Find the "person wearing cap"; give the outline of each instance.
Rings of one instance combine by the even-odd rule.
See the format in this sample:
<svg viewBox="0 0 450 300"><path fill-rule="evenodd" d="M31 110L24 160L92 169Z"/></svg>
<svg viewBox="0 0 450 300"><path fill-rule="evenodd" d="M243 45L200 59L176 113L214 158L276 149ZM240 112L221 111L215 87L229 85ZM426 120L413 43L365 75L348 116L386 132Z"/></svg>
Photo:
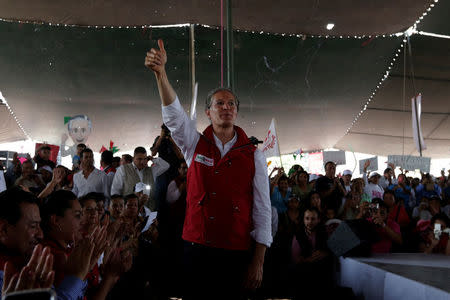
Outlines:
<svg viewBox="0 0 450 300"><path fill-rule="evenodd" d="M56 163L50 160L51 153L51 149L49 145L42 145L38 150L34 158L33 159L34 161L37 165L37 169L39 169L44 166L48 166L52 169L54 169L56 165L54 164Z"/></svg>
<svg viewBox="0 0 450 300"><path fill-rule="evenodd" d="M38 173L40 174L41 178L45 184L48 184L52 179L53 171L51 167L47 165L45 165L38 169Z"/></svg>
<svg viewBox="0 0 450 300"><path fill-rule="evenodd" d="M384 190L381 186L378 185L378 182L381 177L381 175L376 172L372 172L369 177L369 179L367 179L367 175L364 171L363 177L365 181L365 186L364 191L371 199L378 198L383 198Z"/></svg>
<svg viewBox="0 0 450 300"><path fill-rule="evenodd" d="M347 169L348 170L344 170L343 173L342 179L344 184L344 187L347 193L351 191L351 187L352 171Z"/></svg>
<svg viewBox="0 0 450 300"><path fill-rule="evenodd" d="M151 189L150 185L146 185L142 182L138 182L135 186L134 192L138 197L138 201L139 215L143 217L149 216L151 212L151 211L145 204L148 202L150 194L150 189Z"/></svg>
<svg viewBox="0 0 450 300"><path fill-rule="evenodd" d="M185 112L175 92L169 82L165 69L167 57L163 41L158 40L159 50L151 49L145 60L145 65L154 72L162 102L163 121L170 131L173 139L180 148L189 167L187 177L187 200L186 215L183 232L183 238L186 242L184 259L186 268L185 299L238 299L242 297L245 289L255 289L261 286L265 253L272 241L271 219L272 215L270 200L266 160L262 152L255 147L242 129L235 125L239 107L239 101L231 89L219 88L208 93L205 112L211 123L202 134L197 131L195 125Z"/></svg>
<svg viewBox="0 0 450 300"><path fill-rule="evenodd" d="M147 156L147 152L144 147L137 147L134 151L133 162L130 164L126 164L117 169L111 187L111 194L128 195L134 193L135 186L138 182L142 182L146 186L150 186L150 191L152 188L156 178L169 169L169 164L161 158L155 158ZM151 211L155 211L157 209L155 199L151 196L148 205ZM150 159L153 163L151 167L147 166Z"/></svg>

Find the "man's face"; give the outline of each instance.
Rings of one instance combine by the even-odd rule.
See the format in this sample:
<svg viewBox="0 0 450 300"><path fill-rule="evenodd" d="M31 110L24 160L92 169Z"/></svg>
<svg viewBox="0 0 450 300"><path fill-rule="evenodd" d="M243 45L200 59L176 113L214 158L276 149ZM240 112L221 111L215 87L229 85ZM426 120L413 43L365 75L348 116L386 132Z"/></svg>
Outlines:
<svg viewBox="0 0 450 300"><path fill-rule="evenodd" d="M141 170L146 167L148 163L148 159L146 153L136 153L134 156L133 161L136 167L140 170Z"/></svg>
<svg viewBox="0 0 450 300"><path fill-rule="evenodd" d="M287 180L282 180L278 182L278 188L280 192L285 192L287 191L289 187L288 182Z"/></svg>
<svg viewBox="0 0 450 300"><path fill-rule="evenodd" d="M122 156L120 162L120 164L121 166L127 164L127 162L125 158L123 157L125 156Z"/></svg>
<svg viewBox="0 0 450 300"><path fill-rule="evenodd" d="M58 229L63 235L64 240L68 243L72 241L74 235L75 236L75 240L79 240L81 237L81 229L82 209L80 204L78 200L72 200L72 207L66 210L63 217L58 217L58 225L59 225Z"/></svg>
<svg viewBox="0 0 450 300"><path fill-rule="evenodd" d="M38 206L36 204L26 203L20 204L22 217L15 225L7 224L6 227L5 232L2 232L2 241L7 248L18 252L22 255L27 257L31 256L33 249L39 242L43 238L43 234L40 225L41 220Z"/></svg>
<svg viewBox="0 0 450 300"><path fill-rule="evenodd" d="M69 132L69 134L75 144L86 143L87 140L91 132L91 129L89 128L89 124L88 120L80 119L76 119L69 122L71 122L71 128Z"/></svg>
<svg viewBox="0 0 450 300"><path fill-rule="evenodd" d="M111 214L114 219L118 219L122 213L124 209L124 199L122 198L114 198L116 199L112 199L110 205L110 210Z"/></svg>
<svg viewBox="0 0 450 300"><path fill-rule="evenodd" d="M333 163L328 163L325 168L326 175L327 177L331 177L334 178L335 176L336 169L336 165Z"/></svg>
<svg viewBox="0 0 450 300"><path fill-rule="evenodd" d="M213 125L226 128L233 126L235 122L237 115L237 103L235 98L230 92L226 91L220 91L213 95L210 108L205 110L208 117L211 121Z"/></svg>
<svg viewBox="0 0 450 300"><path fill-rule="evenodd" d="M131 217L133 218L138 216L138 199L136 198L131 198L130 200L129 198L125 206L125 212L124 212L126 216Z"/></svg>
<svg viewBox="0 0 450 300"><path fill-rule="evenodd" d="M317 226L319 223L319 218L316 212L314 211L312 211L306 210L304 214L304 223L306 228L310 231L314 231L314 230Z"/></svg>
<svg viewBox="0 0 450 300"><path fill-rule="evenodd" d="M84 152L82 157L81 159L81 163L82 167L92 167L94 164L94 157L92 152Z"/></svg>
<svg viewBox="0 0 450 300"><path fill-rule="evenodd" d="M39 156L44 160L48 160L50 159L51 151L47 149L43 149L39 151Z"/></svg>
<svg viewBox="0 0 450 300"><path fill-rule="evenodd" d="M97 204L97 210L99 217L102 217L103 216L105 212L104 203L103 201L98 201Z"/></svg>
<svg viewBox="0 0 450 300"><path fill-rule="evenodd" d="M389 207L393 207L395 203L395 200L393 195L389 193L385 193L383 199L384 203Z"/></svg>
<svg viewBox="0 0 450 300"><path fill-rule="evenodd" d="M372 183L374 184L378 184L379 180L380 177L377 175L375 175L370 178Z"/></svg>
<svg viewBox="0 0 450 300"><path fill-rule="evenodd" d="M349 185L351 181L352 175L346 175L342 177L345 184L345 185Z"/></svg>
<svg viewBox="0 0 450 300"><path fill-rule="evenodd" d="M99 218L98 213L96 201L92 199L93 200L89 199L90 200L85 201L83 209L83 219L82 223L85 225L97 225L98 223Z"/></svg>
<svg viewBox="0 0 450 300"><path fill-rule="evenodd" d="M31 162L24 162L22 166L22 176L24 177L28 177L34 174L33 166Z"/></svg>

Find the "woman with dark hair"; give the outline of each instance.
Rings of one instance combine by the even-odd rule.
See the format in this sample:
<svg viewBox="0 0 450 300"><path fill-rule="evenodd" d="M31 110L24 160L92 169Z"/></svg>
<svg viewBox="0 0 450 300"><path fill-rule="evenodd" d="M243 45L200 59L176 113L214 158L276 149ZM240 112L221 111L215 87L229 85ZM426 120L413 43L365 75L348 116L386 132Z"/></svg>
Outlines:
<svg viewBox="0 0 450 300"><path fill-rule="evenodd" d="M303 170L298 172L297 176L295 178L296 184L292 189L292 193L299 197L300 201L305 201L307 198L312 189L312 187L308 184L309 182L309 175L305 170L304 172Z"/></svg>
<svg viewBox="0 0 450 300"><path fill-rule="evenodd" d="M46 197L52 193L52 192L62 190L72 190L69 186L70 183L67 178L68 174L68 169L61 165L60 165L53 169L52 179L47 185L43 191L39 194L38 199L42 199Z"/></svg>
<svg viewBox="0 0 450 300"><path fill-rule="evenodd" d="M271 190L271 205L276 208L279 214L285 212L287 209L286 205L290 197L291 193L291 189L289 186L289 180L287 176L283 173L279 172L277 176L275 176L272 180L270 184Z"/></svg>
<svg viewBox="0 0 450 300"><path fill-rule="evenodd" d="M322 202L319 192L318 192L314 190L310 192L307 199L308 199L306 203L303 203L305 207L303 208L306 208L315 207L318 211L321 217L323 216L325 211Z"/></svg>
<svg viewBox="0 0 450 300"><path fill-rule="evenodd" d="M83 238L81 230L82 210L81 206L75 195L70 191L61 190L52 193L41 209L42 225L44 233L44 238L43 245L48 246L54 256L55 286L58 286L62 281L65 275L67 257L70 255L74 245ZM107 251L106 247L109 243L107 239L107 232L106 227L102 228L98 227L94 229L92 236L96 242L96 246L93 251L90 271L86 277L87 285L87 291L84 295L89 299L104 299L113 286L122 272L128 270L131 266L131 256L118 257L115 253L116 249L112 247ZM100 283L100 271L97 263L102 253L105 253L103 260L104 264L102 278Z"/></svg>

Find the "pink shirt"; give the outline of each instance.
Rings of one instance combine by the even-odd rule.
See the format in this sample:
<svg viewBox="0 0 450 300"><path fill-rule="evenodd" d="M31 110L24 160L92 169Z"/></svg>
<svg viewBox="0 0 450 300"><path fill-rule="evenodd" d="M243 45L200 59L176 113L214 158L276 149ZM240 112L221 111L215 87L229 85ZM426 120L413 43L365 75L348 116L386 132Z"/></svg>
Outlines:
<svg viewBox="0 0 450 300"><path fill-rule="evenodd" d="M392 245L392 241L391 240L387 234L384 228L376 226L376 231L377 231L379 238L380 236L380 241L372 245L372 253L390 253ZM393 231L399 234L401 233L400 228L400 226L394 221L390 219L387 220L387 224L386 226L390 227Z"/></svg>

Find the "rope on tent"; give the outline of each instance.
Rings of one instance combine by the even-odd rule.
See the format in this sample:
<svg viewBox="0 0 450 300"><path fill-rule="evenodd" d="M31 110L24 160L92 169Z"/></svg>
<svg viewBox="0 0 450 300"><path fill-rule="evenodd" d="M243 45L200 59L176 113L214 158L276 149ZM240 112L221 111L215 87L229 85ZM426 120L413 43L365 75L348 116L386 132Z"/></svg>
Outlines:
<svg viewBox="0 0 450 300"><path fill-rule="evenodd" d="M403 89L402 94L403 102L402 106L403 116L403 136L402 151L402 155L406 154L405 153L405 118L406 94L406 47L404 47L404 51L403 70ZM406 45L406 40L405 43Z"/></svg>
<svg viewBox="0 0 450 300"><path fill-rule="evenodd" d="M221 63L221 87L223 87L223 83L224 77L223 79L224 73L224 65L223 46L223 33L224 29L223 18L224 11L223 13L223 0L221 0L220 7L220 37Z"/></svg>

